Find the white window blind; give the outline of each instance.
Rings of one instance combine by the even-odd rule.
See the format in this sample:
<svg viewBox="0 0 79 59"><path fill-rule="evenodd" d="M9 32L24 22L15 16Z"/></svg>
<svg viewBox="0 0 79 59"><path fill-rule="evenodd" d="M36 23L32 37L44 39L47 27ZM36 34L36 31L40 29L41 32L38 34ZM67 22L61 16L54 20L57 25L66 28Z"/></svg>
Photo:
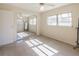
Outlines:
<svg viewBox="0 0 79 59"><path fill-rule="evenodd" d="M49 16L47 20L47 24L50 25L56 25L57 23L57 16L55 15L53 16Z"/></svg>
<svg viewBox="0 0 79 59"><path fill-rule="evenodd" d="M58 25L61 26L72 26L72 18L71 13L66 13L62 14L59 14L58 17Z"/></svg>

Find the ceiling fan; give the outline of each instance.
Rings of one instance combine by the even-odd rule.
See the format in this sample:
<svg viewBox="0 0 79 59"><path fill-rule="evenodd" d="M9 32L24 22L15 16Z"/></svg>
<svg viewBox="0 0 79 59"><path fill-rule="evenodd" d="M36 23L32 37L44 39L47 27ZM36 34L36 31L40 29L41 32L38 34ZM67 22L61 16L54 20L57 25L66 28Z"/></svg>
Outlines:
<svg viewBox="0 0 79 59"><path fill-rule="evenodd" d="M44 5L51 6L55 6L47 3L40 3L40 11L44 11L45 8Z"/></svg>

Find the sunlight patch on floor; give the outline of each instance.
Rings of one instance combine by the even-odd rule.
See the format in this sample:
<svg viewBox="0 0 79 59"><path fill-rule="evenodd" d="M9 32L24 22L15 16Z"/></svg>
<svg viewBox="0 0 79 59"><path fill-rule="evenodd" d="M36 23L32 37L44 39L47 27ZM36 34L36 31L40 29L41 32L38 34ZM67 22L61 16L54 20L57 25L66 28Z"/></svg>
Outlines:
<svg viewBox="0 0 79 59"><path fill-rule="evenodd" d="M30 40L31 43L35 45L39 45L39 43L34 41L35 40Z"/></svg>
<svg viewBox="0 0 79 59"><path fill-rule="evenodd" d="M24 41L30 46L28 47L33 47L34 45L29 41Z"/></svg>
<svg viewBox="0 0 79 59"><path fill-rule="evenodd" d="M47 56L42 52L36 47L33 47L35 48L31 48L40 56Z"/></svg>
<svg viewBox="0 0 79 59"><path fill-rule="evenodd" d="M31 40L26 40L25 42L31 49L32 47L32 50L40 56L52 56L57 53L59 52L55 49L47 45L40 41L36 39L29 39Z"/></svg>
<svg viewBox="0 0 79 59"><path fill-rule="evenodd" d="M52 52L44 47L44 46L41 45L37 47L39 48L39 49L43 51L46 55L51 56L55 54L55 53Z"/></svg>
<svg viewBox="0 0 79 59"><path fill-rule="evenodd" d="M24 32L20 32L22 33L17 33L18 39L21 39L27 36L28 36L30 35Z"/></svg>

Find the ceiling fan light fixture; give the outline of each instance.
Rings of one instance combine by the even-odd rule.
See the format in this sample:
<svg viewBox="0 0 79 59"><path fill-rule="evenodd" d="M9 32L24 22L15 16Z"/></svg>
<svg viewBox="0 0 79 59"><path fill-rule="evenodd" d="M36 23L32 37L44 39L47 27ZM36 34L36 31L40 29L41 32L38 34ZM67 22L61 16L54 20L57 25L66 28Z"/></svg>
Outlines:
<svg viewBox="0 0 79 59"><path fill-rule="evenodd" d="M41 6L40 9L40 11L44 11L44 6Z"/></svg>
<svg viewBox="0 0 79 59"><path fill-rule="evenodd" d="M44 11L44 3L40 3L40 11Z"/></svg>
<svg viewBox="0 0 79 59"><path fill-rule="evenodd" d="M40 3L40 5L44 5L44 3Z"/></svg>

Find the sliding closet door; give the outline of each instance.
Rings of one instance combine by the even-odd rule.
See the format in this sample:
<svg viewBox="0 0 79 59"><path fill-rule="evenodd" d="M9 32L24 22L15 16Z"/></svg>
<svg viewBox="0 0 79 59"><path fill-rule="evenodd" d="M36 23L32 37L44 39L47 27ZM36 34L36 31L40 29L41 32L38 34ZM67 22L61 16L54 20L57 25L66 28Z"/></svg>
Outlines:
<svg viewBox="0 0 79 59"><path fill-rule="evenodd" d="M36 33L36 20L37 20L36 16L31 16L33 17L29 17L29 31L32 32Z"/></svg>
<svg viewBox="0 0 79 59"><path fill-rule="evenodd" d="M17 19L17 32L23 32L24 30L24 21L20 19Z"/></svg>

